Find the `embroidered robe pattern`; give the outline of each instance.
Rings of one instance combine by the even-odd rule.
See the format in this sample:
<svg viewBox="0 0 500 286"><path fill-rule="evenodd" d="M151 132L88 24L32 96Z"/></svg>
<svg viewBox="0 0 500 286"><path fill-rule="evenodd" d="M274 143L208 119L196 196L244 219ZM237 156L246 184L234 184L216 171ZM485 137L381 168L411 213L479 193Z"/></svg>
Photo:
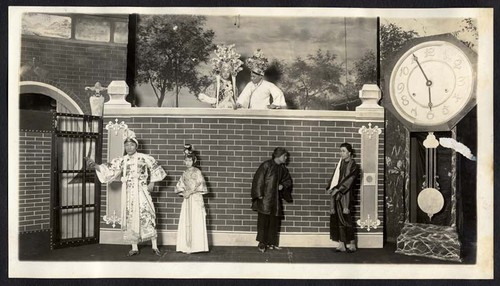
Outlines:
<svg viewBox="0 0 500 286"><path fill-rule="evenodd" d="M153 157L142 153L136 153L132 155L125 155L121 157L113 159L110 163L102 164L101 171L96 172L100 181L106 183L113 181L121 177L122 184L121 205L121 217L122 219L121 228L123 232L123 237L126 242L134 244L143 241L149 240L157 237L155 220L156 218L155 210L151 196L148 190L148 183L161 181L166 175L166 173Z"/></svg>

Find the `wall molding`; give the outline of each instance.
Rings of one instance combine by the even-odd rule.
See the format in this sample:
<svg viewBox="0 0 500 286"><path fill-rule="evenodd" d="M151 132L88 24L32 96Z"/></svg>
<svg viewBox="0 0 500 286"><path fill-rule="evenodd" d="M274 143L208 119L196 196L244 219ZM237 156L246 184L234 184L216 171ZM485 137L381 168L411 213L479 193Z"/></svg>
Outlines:
<svg viewBox="0 0 500 286"><path fill-rule="evenodd" d="M285 247L313 247L326 248L335 247L338 245L330 240L328 233L309 233L304 232L300 233L280 233L280 246ZM256 246L256 232L237 232L215 231L208 231L209 241L209 245L214 246ZM383 232L373 233L357 233L357 244L358 248L383 248ZM126 245L122 237L122 233L120 229L113 229L101 228L100 233L100 244L113 244ZM158 245L176 245L176 231L158 231Z"/></svg>
<svg viewBox="0 0 500 286"><path fill-rule="evenodd" d="M384 109L367 111L361 110L354 111L320 110L293 110L289 109L271 110L239 109L235 110L229 109L201 108L178 108L156 107L142 107L120 108L112 108L110 107L105 109L103 117L176 117L185 118L189 117L204 118L227 118L250 119L275 119L298 120L344 121L356 121L363 122L367 121L384 122Z"/></svg>

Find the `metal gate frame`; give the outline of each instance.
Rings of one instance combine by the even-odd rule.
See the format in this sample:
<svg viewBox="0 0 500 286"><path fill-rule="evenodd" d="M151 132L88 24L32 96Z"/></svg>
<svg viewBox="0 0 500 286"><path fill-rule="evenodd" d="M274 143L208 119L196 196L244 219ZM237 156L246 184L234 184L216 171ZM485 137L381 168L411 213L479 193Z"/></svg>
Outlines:
<svg viewBox="0 0 500 286"><path fill-rule="evenodd" d="M102 156L103 121L102 117L97 116L54 112L53 117L51 179L50 212L51 238L51 249L61 248L73 246L97 243L99 242L100 215L101 197L101 185L94 170L88 170L85 158L89 150L86 150L89 139L95 151L95 161L100 163ZM71 170L59 170L62 153L61 148L64 138L70 138L81 139L82 155L80 168ZM60 186L61 174L75 174L75 178L81 179L81 204L61 205L60 189L64 186ZM62 210L81 210L81 231L81 237L62 238L61 226ZM82 125L82 130L63 130L60 125L61 118L74 120ZM88 235L86 230L87 224L86 215L88 207L93 207L93 235ZM86 202L86 182L94 182L94 203L90 204ZM97 125L97 130L93 130L95 125Z"/></svg>

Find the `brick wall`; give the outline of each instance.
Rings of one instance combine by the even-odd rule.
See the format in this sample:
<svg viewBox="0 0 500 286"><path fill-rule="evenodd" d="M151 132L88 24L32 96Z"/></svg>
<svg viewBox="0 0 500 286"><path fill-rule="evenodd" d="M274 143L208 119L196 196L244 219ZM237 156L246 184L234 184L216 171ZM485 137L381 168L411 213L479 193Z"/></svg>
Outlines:
<svg viewBox="0 0 500 286"><path fill-rule="evenodd" d="M190 142L199 153L200 167L206 179L210 193L205 196L207 212L207 229L217 231L256 231L257 214L251 210L250 190L253 174L263 161L269 159L274 148L278 146L286 147L291 155L289 169L294 185L292 204L284 203L285 217L282 224L281 232L329 232L329 197L324 190L339 158L339 145L344 142L350 142L359 154L361 141L358 129L363 125L367 126L369 122L341 121L326 121L275 119L207 118L180 118L164 116L166 117L132 117L124 119L130 129L134 130L140 141L139 151L154 156L168 173L168 177L157 185L157 192L153 194L153 200L157 209L158 230L176 231L181 205L183 199L174 193L174 187L185 168L183 164L183 145ZM379 218L383 225L383 169L384 148L383 133L380 137L379 156ZM359 200L359 184L355 192L356 200ZM354 213L356 220L359 216L359 206ZM102 159L106 159L106 141ZM106 192L104 187L103 192L103 203L106 198ZM115 118L105 118L105 122ZM102 224L106 229L111 226ZM105 202L101 208L105 211ZM382 231L382 224L378 231Z"/></svg>
<svg viewBox="0 0 500 286"><path fill-rule="evenodd" d="M24 232L40 230L48 230L50 227L50 208L51 158L51 132L21 131L19 140L19 232Z"/></svg>
<svg viewBox="0 0 500 286"><path fill-rule="evenodd" d="M90 114L90 108L88 99L88 95L85 90L85 86L92 86L98 81L106 87L113 80L126 80L127 56L127 47L125 44L103 43L97 43L90 42L23 35L21 45L21 65L32 62L35 57L35 65L48 72L45 77L41 77L33 72L28 72L21 79L22 81L29 80L46 83L54 86L62 90L75 100L86 114Z"/></svg>

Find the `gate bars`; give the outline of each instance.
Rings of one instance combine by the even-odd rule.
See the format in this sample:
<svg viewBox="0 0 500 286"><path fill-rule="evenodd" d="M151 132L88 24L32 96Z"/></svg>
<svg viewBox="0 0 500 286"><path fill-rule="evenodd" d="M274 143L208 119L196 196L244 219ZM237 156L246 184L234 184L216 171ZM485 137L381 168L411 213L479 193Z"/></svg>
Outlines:
<svg viewBox="0 0 500 286"><path fill-rule="evenodd" d="M102 142L103 124L102 117L96 116L65 113L54 113L53 122L52 147L51 206L51 249L85 244L98 243L99 239L99 229L100 207L101 185L94 171L87 168L85 157L89 157L100 163L102 156Z"/></svg>

